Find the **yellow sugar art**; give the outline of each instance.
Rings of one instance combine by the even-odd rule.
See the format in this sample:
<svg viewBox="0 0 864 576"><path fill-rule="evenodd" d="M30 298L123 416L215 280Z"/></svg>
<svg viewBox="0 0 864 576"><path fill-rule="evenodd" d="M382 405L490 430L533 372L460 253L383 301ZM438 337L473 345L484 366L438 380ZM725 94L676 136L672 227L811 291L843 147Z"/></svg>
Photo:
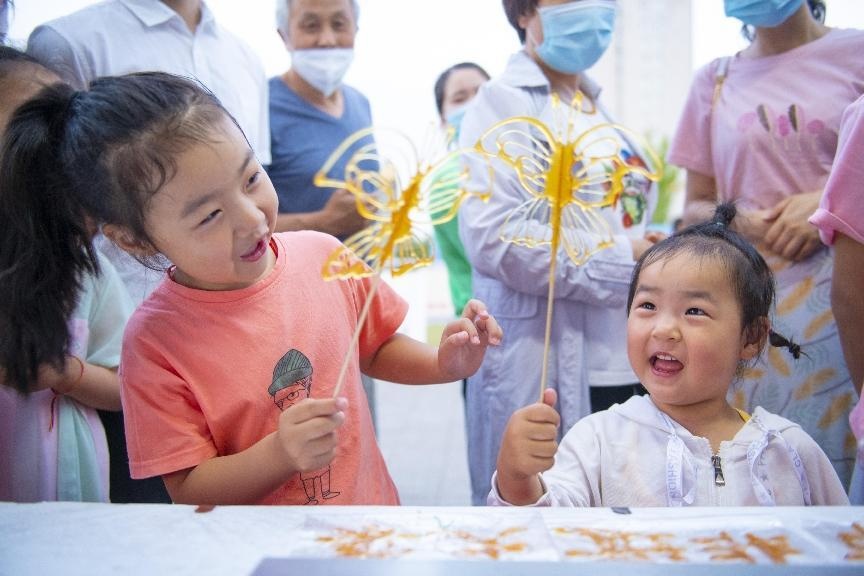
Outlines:
<svg viewBox="0 0 864 576"><path fill-rule="evenodd" d="M334 396L340 391L349 360L357 346L359 335L380 282L380 273L387 269L394 278L434 262L434 245L430 234L431 226L445 223L455 217L462 202L471 196L486 201L488 192L472 193L467 190L468 170L461 165L461 156L472 152L456 150L446 153L443 141L430 143L432 162L421 157L411 140L400 132L373 127L357 131L344 140L314 177L314 183L320 187L346 189L355 196L358 213L371 223L347 239L343 246L332 253L323 266L322 275L325 280L376 277L359 316L357 326L335 387ZM344 171L336 169L344 159Z"/></svg>
<svg viewBox="0 0 864 576"><path fill-rule="evenodd" d="M464 188L468 175L467 169L461 167L459 160L464 151L457 150L444 154L432 162L420 160L412 140L397 132L368 127L351 135L334 151L316 175L314 181L318 187L345 188L356 197L358 213L372 223L344 241L345 248L333 253L325 264L322 274L325 279L367 277L388 269L394 277L431 263L434 259L434 245L428 232L428 226L445 223L455 216L461 203L472 195ZM343 175L331 175L339 160L347 156ZM482 200L489 194L474 194Z"/></svg>
<svg viewBox="0 0 864 576"><path fill-rule="evenodd" d="M656 183L662 174L641 162L634 164L627 161L621 147L621 140L642 142L641 138L622 126L607 122L596 123L587 130L577 132L577 122L581 115L597 115L597 109L581 92L577 92L569 106L561 102L557 95L552 94L550 126L534 117L521 116L508 118L492 126L478 140L474 148L492 164L500 162L515 174L517 182L528 198L507 216L500 230L500 240L529 248L549 247L550 257L544 351L540 389L540 400L546 387L557 262L560 248L575 265L582 265L599 251L611 246L614 242L610 226L601 213L602 209L616 206L625 190L625 178L636 174ZM649 164L658 167L662 165L649 146L641 145Z"/></svg>

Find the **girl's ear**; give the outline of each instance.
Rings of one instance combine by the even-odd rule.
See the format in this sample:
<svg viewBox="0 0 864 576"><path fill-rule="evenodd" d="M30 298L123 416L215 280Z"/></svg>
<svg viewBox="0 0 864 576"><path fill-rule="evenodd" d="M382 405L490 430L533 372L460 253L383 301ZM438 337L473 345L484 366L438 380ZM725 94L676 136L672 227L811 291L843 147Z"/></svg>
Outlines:
<svg viewBox="0 0 864 576"><path fill-rule="evenodd" d="M530 20L534 13L538 9L535 7L527 12L519 15L517 19L517 23L522 29L526 31L526 37L527 35L527 30Z"/></svg>
<svg viewBox="0 0 864 576"><path fill-rule="evenodd" d="M751 360L759 355L763 346L758 342L752 342L745 345L741 352L740 357L741 360L747 361Z"/></svg>
<svg viewBox="0 0 864 576"><path fill-rule="evenodd" d="M127 228L115 225L107 224L102 227L102 233L124 251L137 258L144 258L151 257L159 253L149 242L140 240Z"/></svg>
<svg viewBox="0 0 864 576"><path fill-rule="evenodd" d="M766 317L760 317L744 330L742 341L743 346L740 355L741 359L747 361L751 360L759 356L766 342L770 329L770 320Z"/></svg>

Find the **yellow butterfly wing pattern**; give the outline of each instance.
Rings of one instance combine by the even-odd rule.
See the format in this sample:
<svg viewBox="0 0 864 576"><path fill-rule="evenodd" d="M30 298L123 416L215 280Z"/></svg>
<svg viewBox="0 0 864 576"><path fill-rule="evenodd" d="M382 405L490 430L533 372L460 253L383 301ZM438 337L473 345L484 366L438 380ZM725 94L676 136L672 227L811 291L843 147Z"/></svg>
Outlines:
<svg viewBox="0 0 864 576"><path fill-rule="evenodd" d="M448 154L434 163L419 157L413 144L403 133L379 128L368 128L351 134L330 156L314 178L315 185L348 190L355 196L357 211L371 224L350 237L328 257L321 270L324 280L375 277L359 315L357 325L334 387L334 397L338 395L347 372L348 362L358 344L361 331L381 280L380 272L386 269L395 277L431 263L434 257L430 228L432 224L443 223L454 217L462 201L470 195L465 184L469 174L456 153Z"/></svg>
<svg viewBox="0 0 864 576"><path fill-rule="evenodd" d="M527 199L507 215L500 229L500 240L528 247L554 244L556 248L561 245L570 259L577 264L585 263L592 255L613 244L612 231L601 209L617 205L627 177L640 177L655 180L660 176L643 165L634 165L624 158L619 136L626 133L629 139L638 138L623 127L609 123L597 124L577 135L572 135L572 114L594 114L597 110L583 111L580 103L571 107L559 106L553 105L553 121L557 125L553 128L533 117L511 117L491 127L479 139L476 148L492 162L502 162L512 170L520 187L526 192Z"/></svg>
<svg viewBox="0 0 864 576"><path fill-rule="evenodd" d="M375 271L351 249L343 245L330 255L322 268L322 276L326 279L333 279L362 278L374 275Z"/></svg>
<svg viewBox="0 0 864 576"><path fill-rule="evenodd" d="M403 133L379 128L369 128L353 133L336 149L315 177L316 186L343 188L355 195L358 212L371 223L344 241L344 245L333 253L323 267L322 276L327 279L370 276L387 268L394 277L431 263L434 259L433 240L428 228L432 225L445 222L455 216L459 206L469 195L464 185L468 178L468 170L461 165L459 151L450 152L432 165L419 158L414 144ZM343 159L344 170L337 169Z"/></svg>
<svg viewBox="0 0 864 576"><path fill-rule="evenodd" d="M552 97L549 125L534 117L521 116L508 118L487 129L476 142L475 151L484 156L491 174L503 163L503 172L515 174L515 181L525 194L525 200L505 215L498 237L503 241L526 247L549 246L550 257L543 362L540 382L541 402L547 379L556 275L559 249L576 265L582 265L596 253L614 243L609 211L603 209L615 206L627 187L627 178L659 179L659 175L649 170L639 157L624 151L621 142L632 139L621 127L607 122L592 121L598 110L578 92L569 106L561 106L557 96ZM578 133L577 125L584 129Z"/></svg>
<svg viewBox="0 0 864 576"><path fill-rule="evenodd" d="M554 141L554 137L547 127L533 118L520 116L508 118L489 129L478 140L475 149L489 159L489 166L493 167L493 160L501 161L514 172L521 188L528 194L528 198L519 206L508 214L500 230L499 236L501 240L523 246L532 247L545 242L546 230L542 229L542 223L548 221L549 206L546 200L545 190L551 151L549 143ZM538 222L541 226L538 230Z"/></svg>
<svg viewBox="0 0 864 576"><path fill-rule="evenodd" d="M657 181L661 174L652 170L637 156L626 157L627 153L622 148L622 137L631 141L638 141L639 137L622 126L609 123L595 126L579 135L572 143L565 146L566 151L572 150L572 176L570 188L571 200L562 208L561 227L562 245L569 257L576 263L584 263L590 257L613 244L612 231L601 210L618 205L629 180L640 179ZM643 145L642 149L652 166L660 166L649 147Z"/></svg>

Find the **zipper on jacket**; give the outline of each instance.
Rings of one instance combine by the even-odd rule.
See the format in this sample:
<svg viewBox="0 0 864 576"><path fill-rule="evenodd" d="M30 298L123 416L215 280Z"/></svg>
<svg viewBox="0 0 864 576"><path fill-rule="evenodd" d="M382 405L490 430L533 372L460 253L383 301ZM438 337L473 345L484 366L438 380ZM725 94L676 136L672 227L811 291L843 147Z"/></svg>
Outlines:
<svg viewBox="0 0 864 576"><path fill-rule="evenodd" d="M725 486L725 480L722 469L721 464L721 457L718 455L712 455L711 459L714 469L714 482L716 486Z"/></svg>

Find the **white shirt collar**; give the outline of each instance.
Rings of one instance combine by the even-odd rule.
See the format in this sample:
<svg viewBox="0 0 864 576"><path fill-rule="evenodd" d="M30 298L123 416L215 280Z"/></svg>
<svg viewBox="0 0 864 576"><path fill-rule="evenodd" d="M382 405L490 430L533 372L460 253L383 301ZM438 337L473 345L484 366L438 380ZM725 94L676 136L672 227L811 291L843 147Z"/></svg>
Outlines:
<svg viewBox="0 0 864 576"><path fill-rule="evenodd" d="M174 18L180 19L180 16L168 6L161 1L155 0L119 0L125 6L147 27L157 26L165 23ZM208 30L215 24L215 20L210 10L204 1L201 5L201 20L196 30Z"/></svg>
<svg viewBox="0 0 864 576"><path fill-rule="evenodd" d="M539 66L523 49L511 56L504 72L500 77L500 81L508 85L521 88L532 88L543 87L548 91L550 87L549 82ZM587 75L582 74L580 89L593 100L596 101L600 94L602 88Z"/></svg>

